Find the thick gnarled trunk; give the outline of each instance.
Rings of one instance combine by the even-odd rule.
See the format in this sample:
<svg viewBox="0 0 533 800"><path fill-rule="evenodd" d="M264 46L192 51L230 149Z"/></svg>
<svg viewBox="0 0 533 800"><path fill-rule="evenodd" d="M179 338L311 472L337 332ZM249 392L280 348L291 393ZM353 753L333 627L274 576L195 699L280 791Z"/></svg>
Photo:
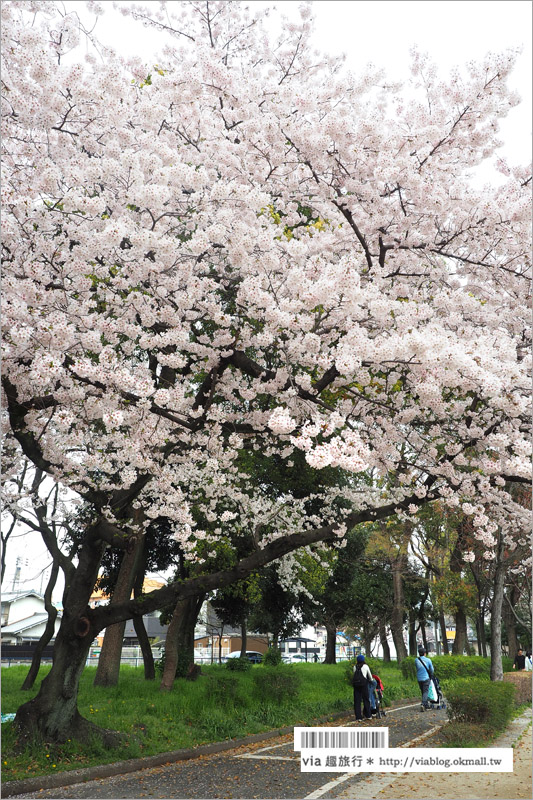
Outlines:
<svg viewBox="0 0 533 800"><path fill-rule="evenodd" d="M17 711L15 722L21 740L33 738L36 734L46 740L60 743L72 738L86 739L91 733L97 733L109 744L117 740L118 734L100 728L82 717L78 711L77 702L80 677L83 671L90 646L98 630L92 624L88 602L94 587L104 547L101 541L89 538L80 551L78 567L64 594L64 611L54 648L52 668L42 682L37 696L23 704Z"/></svg>

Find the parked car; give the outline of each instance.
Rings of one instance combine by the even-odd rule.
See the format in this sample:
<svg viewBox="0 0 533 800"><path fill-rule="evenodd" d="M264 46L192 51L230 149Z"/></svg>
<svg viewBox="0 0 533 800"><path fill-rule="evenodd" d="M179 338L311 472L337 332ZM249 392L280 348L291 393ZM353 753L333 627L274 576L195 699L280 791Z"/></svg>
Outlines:
<svg viewBox="0 0 533 800"><path fill-rule="evenodd" d="M257 651L246 651L246 655L249 661L254 664L260 663L262 662L263 654ZM240 651L234 651L227 656L227 659L235 658L239 658L241 654Z"/></svg>
<svg viewBox="0 0 533 800"><path fill-rule="evenodd" d="M292 663L300 663L306 661L305 654L290 654L288 655L282 656L282 661L289 664ZM307 661L311 662L313 661L313 656L309 653Z"/></svg>

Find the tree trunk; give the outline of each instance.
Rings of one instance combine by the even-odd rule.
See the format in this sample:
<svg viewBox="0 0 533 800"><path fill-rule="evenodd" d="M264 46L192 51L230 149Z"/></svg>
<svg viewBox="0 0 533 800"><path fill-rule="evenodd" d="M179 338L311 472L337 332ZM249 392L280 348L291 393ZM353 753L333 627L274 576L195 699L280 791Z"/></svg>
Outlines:
<svg viewBox="0 0 533 800"><path fill-rule="evenodd" d="M181 617L185 611L186 600L179 600L176 604L170 621L167 630L165 645L165 652L164 667L160 687L160 691L171 691L175 679L178 659L178 636Z"/></svg>
<svg viewBox="0 0 533 800"><path fill-rule="evenodd" d="M367 657L371 655L371 651L372 637L370 632L369 627L363 627L363 643Z"/></svg>
<svg viewBox="0 0 533 800"><path fill-rule="evenodd" d="M142 654L144 667L144 676L145 680L155 680L155 664L152 649L142 616L138 615L133 617L132 621ZM143 543L142 552L139 557L139 565L134 580L133 595L136 600L142 595L146 570L146 541L143 537Z"/></svg>
<svg viewBox="0 0 533 800"><path fill-rule="evenodd" d="M218 646L219 651L218 662L220 665L222 662L222 638L224 626L222 623L221 627L218 640L219 648Z"/></svg>
<svg viewBox="0 0 533 800"><path fill-rule="evenodd" d="M324 663L329 664L336 664L336 632L337 630L336 625L330 622L326 622L326 633L327 637L326 642L326 653Z"/></svg>
<svg viewBox="0 0 533 800"><path fill-rule="evenodd" d="M426 631L426 603L428 599L430 591L430 573L427 569L425 576L425 582L426 580L424 595L420 604L418 613L418 617L423 646L427 654L429 652Z"/></svg>
<svg viewBox="0 0 533 800"><path fill-rule="evenodd" d="M502 610L502 615L507 635L508 647L508 655L513 661L519 648L519 644L516 629L516 620L512 610L518 600L518 592L515 586L512 590L504 595Z"/></svg>
<svg viewBox="0 0 533 800"><path fill-rule="evenodd" d="M184 677L194 660L194 629L205 595L188 597L177 602L170 622L168 627L165 648L165 664L160 687L160 691L171 691L176 676Z"/></svg>
<svg viewBox="0 0 533 800"><path fill-rule="evenodd" d="M155 667L153 655L150 642L146 630L142 616L136 616L132 618L135 631L139 644L143 658L144 670L144 676L145 680L155 680Z"/></svg>
<svg viewBox="0 0 533 800"><path fill-rule="evenodd" d="M439 615L439 623L441 631L442 644L443 648L443 654L447 655L451 654L450 653L447 637L447 631L445 617L443 610L440 610Z"/></svg>
<svg viewBox="0 0 533 800"><path fill-rule="evenodd" d="M390 622L390 627L396 651L398 664L407 657L407 650L405 644L403 632L404 603L403 580L402 570L404 563L404 558L400 556L394 560L392 567L393 591L393 605Z"/></svg>
<svg viewBox="0 0 533 800"><path fill-rule="evenodd" d="M51 599L53 590L56 584L59 568L59 563L58 559L54 558L50 575L44 595L45 609L48 613L48 617L45 629L36 647L32 658L32 662L29 670L21 687L22 690L27 690L32 688L39 671L41 661L41 657L45 647L52 638L55 630L55 624L57 617L57 610L53 605Z"/></svg>
<svg viewBox="0 0 533 800"><path fill-rule="evenodd" d="M502 639L501 635L502 621L502 608L503 602L505 570L503 560L503 544L501 534L498 546L496 567L494 577L493 596L491 614L491 664L490 677L492 681L503 681L502 651Z"/></svg>
<svg viewBox="0 0 533 800"><path fill-rule="evenodd" d="M379 629L379 633L381 646L383 651L383 659L384 663L389 663L391 660L390 649L389 644L387 638L385 623L381 623Z"/></svg>
<svg viewBox="0 0 533 800"><path fill-rule="evenodd" d="M121 657L126 621L125 620L106 628L104 638L94 682L94 686L114 686L118 684ZM141 535L136 537L131 546L124 554L110 605L126 601L130 599L143 550L144 537Z"/></svg>
<svg viewBox="0 0 533 800"><path fill-rule="evenodd" d="M422 638L422 643L427 654L429 651L425 623L426 622L422 620L420 629Z"/></svg>
<svg viewBox="0 0 533 800"><path fill-rule="evenodd" d="M462 609L458 609L455 614L455 637L452 649L452 654L457 655L463 655L463 650L467 648L467 622L465 613Z"/></svg>
<svg viewBox="0 0 533 800"><path fill-rule="evenodd" d="M194 663L194 633L200 611L205 598L205 593L197 596L193 596L186 599L187 606L180 625L178 633L178 656L176 674L177 677L185 677L188 673L190 668Z"/></svg>
<svg viewBox="0 0 533 800"><path fill-rule="evenodd" d="M409 651L409 656L417 656L418 650L417 646L416 629L417 613L417 609L409 609L409 633L408 637Z"/></svg>
<svg viewBox="0 0 533 800"><path fill-rule="evenodd" d="M481 648L480 653L485 659L488 655L488 649L486 636L485 619L485 613L484 608L480 608L479 616L480 626L480 636Z"/></svg>
<svg viewBox="0 0 533 800"><path fill-rule="evenodd" d="M240 658L246 658L247 642L247 636L246 621L245 617L241 622L241 647Z"/></svg>
<svg viewBox="0 0 533 800"><path fill-rule="evenodd" d="M20 706L16 714L15 725L21 742L32 740L36 735L48 742L62 743L69 739L87 740L91 735L97 734L109 747L122 738L120 734L105 730L83 718L78 711L77 702L79 682L91 644L99 630L92 622L92 617L88 602L93 591L104 549L102 541L96 538L97 527L92 535L87 537L79 552L77 570L68 578L63 597L63 615L55 642L52 668L42 682L38 694L32 699Z"/></svg>

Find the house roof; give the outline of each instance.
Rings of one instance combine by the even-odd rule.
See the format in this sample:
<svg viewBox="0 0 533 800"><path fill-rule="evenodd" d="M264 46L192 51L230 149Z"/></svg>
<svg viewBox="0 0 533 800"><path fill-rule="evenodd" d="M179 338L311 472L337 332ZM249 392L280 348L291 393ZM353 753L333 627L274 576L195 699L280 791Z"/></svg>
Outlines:
<svg viewBox="0 0 533 800"><path fill-rule="evenodd" d="M10 603L17 600L30 596L34 596L40 599L44 599L44 596L33 590L31 590L24 592L2 592L1 599L1 603Z"/></svg>
<svg viewBox="0 0 533 800"><path fill-rule="evenodd" d="M46 613L36 613L31 616L4 626L2 626L1 631L2 635L9 634L18 634L44 623L48 620L48 614ZM58 619L61 615L61 612L58 613Z"/></svg>

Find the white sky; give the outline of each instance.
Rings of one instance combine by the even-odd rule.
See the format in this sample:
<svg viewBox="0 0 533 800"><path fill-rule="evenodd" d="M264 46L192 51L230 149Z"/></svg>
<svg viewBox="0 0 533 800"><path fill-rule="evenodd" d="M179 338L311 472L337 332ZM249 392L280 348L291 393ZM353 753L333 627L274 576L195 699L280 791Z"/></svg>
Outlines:
<svg viewBox="0 0 533 800"><path fill-rule="evenodd" d="M313 13L316 21L315 44L321 50L335 54L346 53L346 67L356 72L370 62L385 69L393 79L408 77L409 49L416 44L421 51L428 52L444 74L453 66L484 57L487 52L519 47L523 49L509 85L522 95L523 102L501 123L502 152L511 164L528 163L531 158L532 38L532 4L525 0L314 0ZM122 16L109 0L100 1L106 11L98 21L95 33L100 40L125 55L139 54L144 56L148 64L153 64L164 43L161 35ZM7 549L8 564L3 590L11 590L17 555L29 562L23 565L19 589L40 589L42 571L51 561L36 533L11 539ZM275 8L290 17L298 12L299 0L283 0L277 3L254 0L248 5ZM79 0L65 0L64 6L68 12L76 10L87 25L91 17ZM144 5L160 5L156 0L145 0ZM179 0L170 0L169 6L179 5ZM57 590L53 599L59 599L60 594ZM484 173L483 180L489 179L489 173ZM121 0L118 5L131 3Z"/></svg>

